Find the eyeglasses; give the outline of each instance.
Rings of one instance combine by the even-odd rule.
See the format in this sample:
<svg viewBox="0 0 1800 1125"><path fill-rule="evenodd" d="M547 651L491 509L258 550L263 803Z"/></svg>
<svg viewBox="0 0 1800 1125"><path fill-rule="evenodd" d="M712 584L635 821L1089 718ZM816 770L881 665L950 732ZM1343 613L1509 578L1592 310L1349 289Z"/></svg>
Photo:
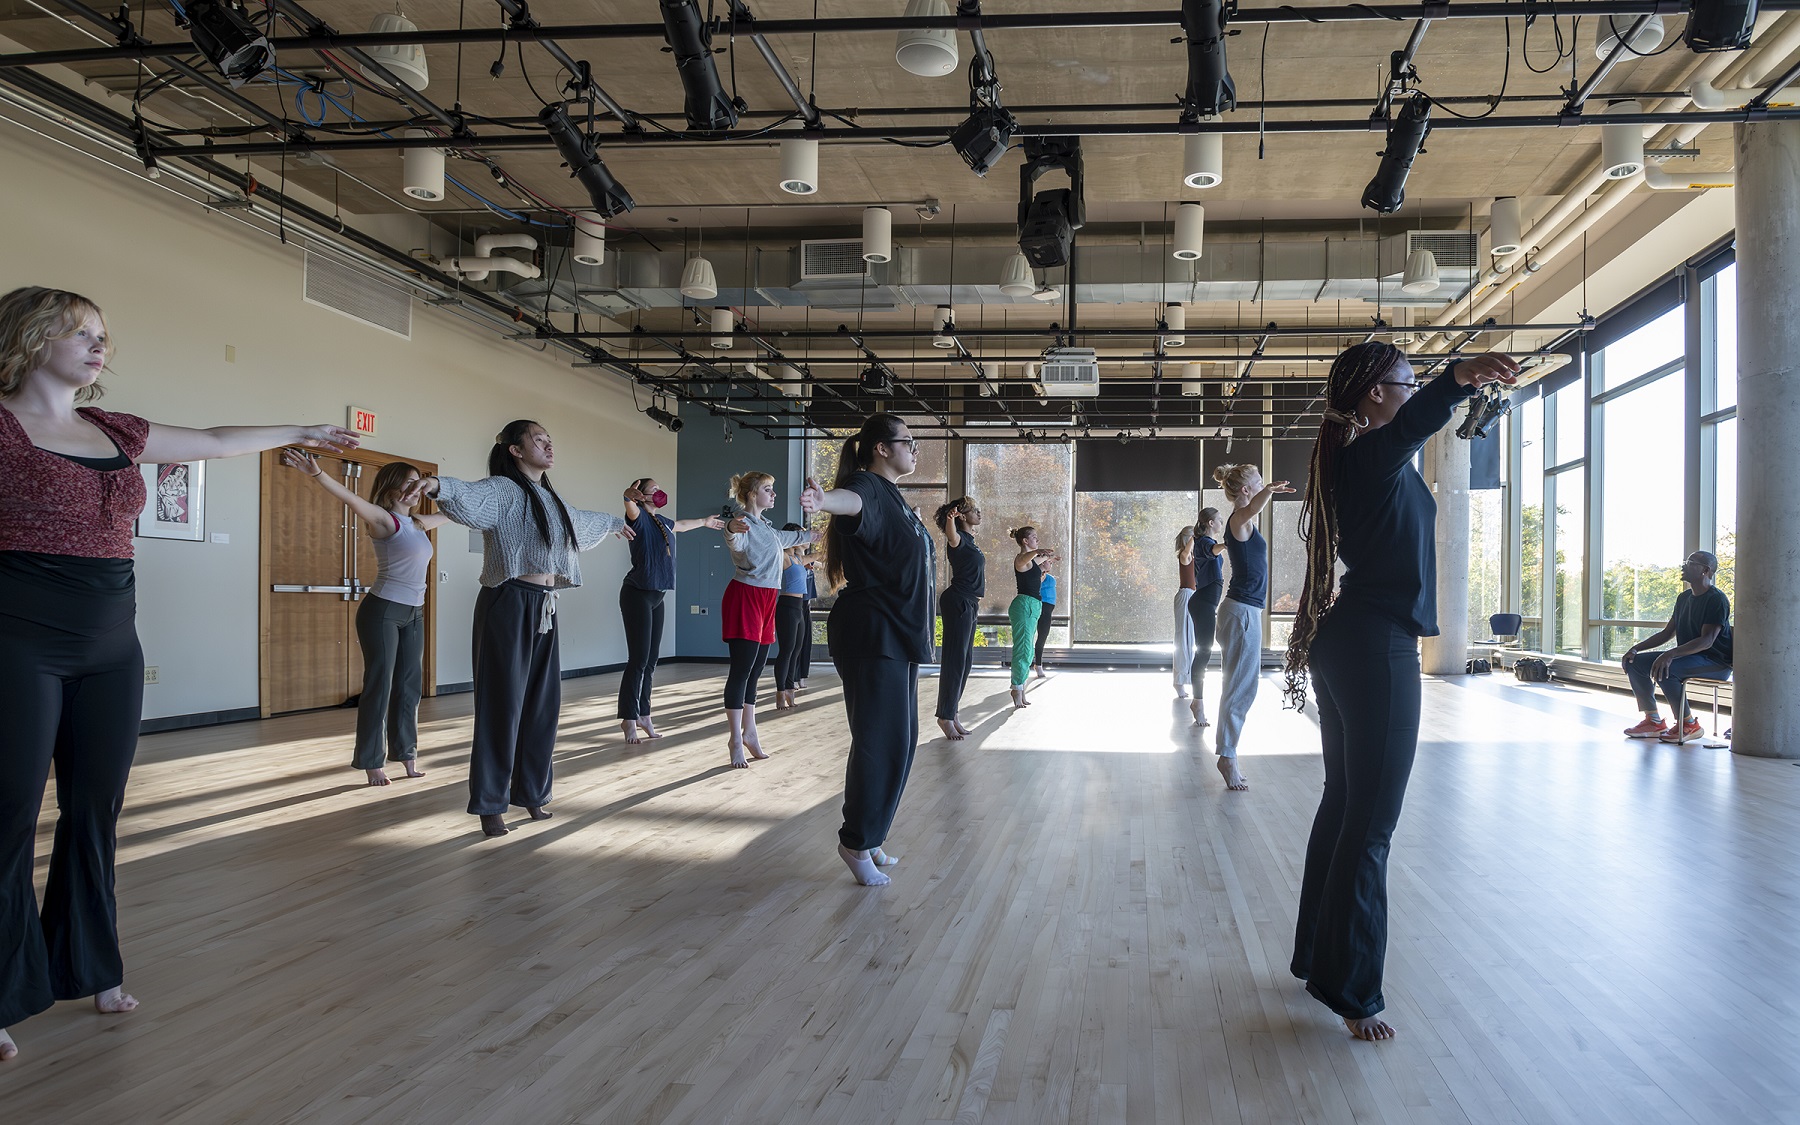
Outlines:
<svg viewBox="0 0 1800 1125"><path fill-rule="evenodd" d="M1416 381L1383 380L1379 385L1392 385L1406 387L1415 391L1422 385Z"/></svg>
<svg viewBox="0 0 1800 1125"><path fill-rule="evenodd" d="M918 443L916 438L906 437L908 438L899 438L885 439L884 443L896 448L902 445L906 446L916 453Z"/></svg>

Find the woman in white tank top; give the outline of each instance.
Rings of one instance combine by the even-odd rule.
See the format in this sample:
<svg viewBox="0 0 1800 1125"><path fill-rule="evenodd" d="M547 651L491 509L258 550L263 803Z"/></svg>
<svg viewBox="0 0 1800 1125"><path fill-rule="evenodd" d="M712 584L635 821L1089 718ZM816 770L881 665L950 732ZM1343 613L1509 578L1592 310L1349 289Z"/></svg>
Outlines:
<svg viewBox="0 0 1800 1125"><path fill-rule="evenodd" d="M417 766L417 711L422 690L424 625L423 608L434 547L426 532L448 521L447 515L416 513L417 502L403 499L408 485L421 476L416 468L403 462L388 463L377 472L366 500L321 471L313 455L293 448L283 451L282 462L306 474L355 513L372 540L377 558L377 577L357 609L356 628L365 666L352 768L365 771L370 786L390 784L383 767L384 760L404 764L407 778L424 776Z"/></svg>

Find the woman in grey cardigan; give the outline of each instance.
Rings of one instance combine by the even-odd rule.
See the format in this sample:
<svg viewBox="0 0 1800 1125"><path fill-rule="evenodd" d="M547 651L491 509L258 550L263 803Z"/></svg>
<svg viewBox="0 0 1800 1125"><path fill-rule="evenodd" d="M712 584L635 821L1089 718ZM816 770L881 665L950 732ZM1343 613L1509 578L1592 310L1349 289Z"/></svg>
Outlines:
<svg viewBox="0 0 1800 1125"><path fill-rule="evenodd" d="M570 508L556 493L546 472L554 464L551 438L538 423L518 419L501 431L489 455L489 477L474 482L428 475L409 487L406 498L430 494L450 520L483 531L484 559L473 630L474 723L468 812L480 817L483 832L490 837L508 834L503 817L509 803L526 808L532 820L549 819L553 751L560 706L560 662L554 614L557 592L582 584L578 556L612 534L632 537L621 516Z"/></svg>
<svg viewBox="0 0 1800 1125"><path fill-rule="evenodd" d="M721 609L722 634L731 658L723 699L730 732L728 746L732 768L747 768L746 751L757 760L770 756L761 748L755 725L756 686L775 636L775 620L785 548L813 543L820 539L816 531L779 531L763 517L775 502L774 478L767 473L751 472L732 477L730 494L735 503L733 520L727 525L725 541L737 572L723 594Z"/></svg>

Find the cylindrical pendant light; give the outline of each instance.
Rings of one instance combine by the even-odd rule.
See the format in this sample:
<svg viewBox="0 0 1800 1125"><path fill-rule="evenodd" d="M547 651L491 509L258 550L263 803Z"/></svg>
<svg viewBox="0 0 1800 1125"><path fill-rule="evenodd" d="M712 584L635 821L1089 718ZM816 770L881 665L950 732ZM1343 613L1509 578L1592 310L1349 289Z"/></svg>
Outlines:
<svg viewBox="0 0 1800 1125"><path fill-rule="evenodd" d="M782 141L780 146L781 164L780 188L786 193L798 195L810 195L818 192L819 176L819 144L817 140L804 138L789 138Z"/></svg>
<svg viewBox="0 0 1800 1125"><path fill-rule="evenodd" d="M1002 294L1011 297L1029 297L1035 292L1037 287L1033 270L1028 258L1022 252L1013 254L1008 258L999 287Z"/></svg>
<svg viewBox="0 0 1800 1125"><path fill-rule="evenodd" d="M425 201L442 201L445 197L445 153L441 148L409 148L403 150L403 190L408 196ZM434 136L426 129L409 129L402 134L409 138Z"/></svg>
<svg viewBox="0 0 1800 1125"><path fill-rule="evenodd" d="M889 262L892 256L892 215L890 210L884 207L868 207L862 213L862 259L877 264Z"/></svg>
<svg viewBox="0 0 1800 1125"><path fill-rule="evenodd" d="M1223 147L1222 134L1213 132L1188 135L1185 140L1183 183L1189 188L1204 189L1218 186L1222 181Z"/></svg>
<svg viewBox="0 0 1800 1125"><path fill-rule="evenodd" d="M719 307L712 310L710 317L710 325L712 333L711 346L717 349L728 349L733 345L732 335L735 326L733 312L730 307Z"/></svg>
<svg viewBox="0 0 1800 1125"><path fill-rule="evenodd" d="M942 349L949 349L955 347L955 340L952 335L944 334L944 329L953 325L953 311L950 305L939 305L935 311L933 325L934 329L938 334L933 337L932 342L933 346Z"/></svg>
<svg viewBox="0 0 1800 1125"><path fill-rule="evenodd" d="M934 30L910 29L898 32L895 60L900 67L910 73L923 77L941 77L956 71L959 59L956 33L952 28ZM946 0L909 0L905 13L908 17L933 16L949 16L951 12Z"/></svg>
<svg viewBox="0 0 1800 1125"><path fill-rule="evenodd" d="M1177 209L1174 227L1172 256L1176 259L1186 261L1198 260L1203 255L1204 207L1196 203L1183 203Z"/></svg>
<svg viewBox="0 0 1800 1125"><path fill-rule="evenodd" d="M718 293L715 271L710 261L699 255L688 260L684 268L679 289L682 296L696 300L710 300L716 298Z"/></svg>
<svg viewBox="0 0 1800 1125"><path fill-rule="evenodd" d="M1501 256L1515 253L1521 248L1522 236L1522 219L1519 201L1516 197L1501 197L1494 200L1491 211L1490 234L1490 255Z"/></svg>
<svg viewBox="0 0 1800 1125"><path fill-rule="evenodd" d="M1181 347L1185 345L1185 308L1182 304L1170 302L1164 308L1164 318L1169 334L1164 336L1164 347Z"/></svg>
<svg viewBox="0 0 1800 1125"><path fill-rule="evenodd" d="M1207 364L1200 362L1189 362L1183 365L1183 380L1180 386L1180 394L1185 397L1201 397L1204 393L1204 382Z"/></svg>
<svg viewBox="0 0 1800 1125"><path fill-rule="evenodd" d="M1639 173L1645 167L1643 126L1634 124L1602 125L1601 166L1607 179L1624 180ZM1618 113L1641 113L1643 108L1635 99L1609 102L1608 111Z"/></svg>
<svg viewBox="0 0 1800 1125"><path fill-rule="evenodd" d="M1436 291L1440 285L1439 267L1434 254L1430 250L1414 250L1408 257L1401 287L1402 291L1411 294L1428 294Z"/></svg>
<svg viewBox="0 0 1800 1125"><path fill-rule="evenodd" d="M590 210L575 211L573 226L573 256L576 263L592 266L603 264L605 257L605 237L606 229L604 221L598 212Z"/></svg>

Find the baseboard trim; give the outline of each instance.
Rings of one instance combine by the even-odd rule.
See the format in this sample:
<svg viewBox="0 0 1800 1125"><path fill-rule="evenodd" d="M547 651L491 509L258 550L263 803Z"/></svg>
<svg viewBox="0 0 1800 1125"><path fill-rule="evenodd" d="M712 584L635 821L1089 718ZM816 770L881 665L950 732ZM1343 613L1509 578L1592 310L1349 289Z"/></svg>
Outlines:
<svg viewBox="0 0 1800 1125"><path fill-rule="evenodd" d="M146 719L140 721L140 735L187 729L252 720L260 717L260 710L256 707L248 707Z"/></svg>

